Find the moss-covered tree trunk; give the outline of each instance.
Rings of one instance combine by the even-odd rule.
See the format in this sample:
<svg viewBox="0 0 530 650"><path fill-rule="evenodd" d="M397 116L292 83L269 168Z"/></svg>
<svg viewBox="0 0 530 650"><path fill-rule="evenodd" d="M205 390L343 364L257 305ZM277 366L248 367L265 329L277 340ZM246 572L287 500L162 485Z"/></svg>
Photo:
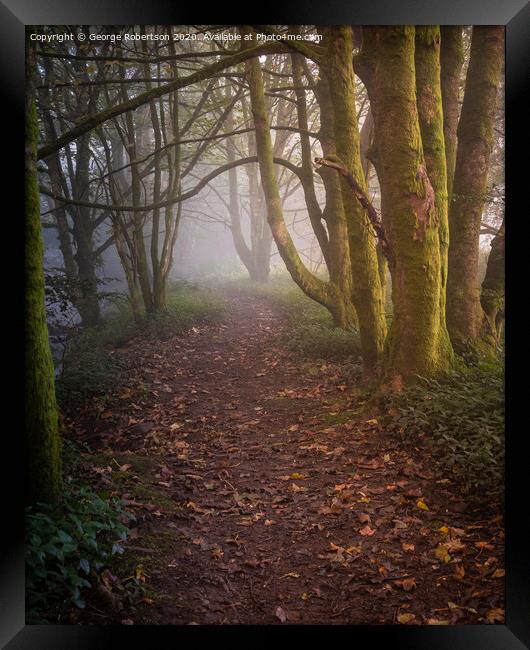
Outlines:
<svg viewBox="0 0 530 650"><path fill-rule="evenodd" d="M27 475L27 502L32 503L58 500L61 492L61 464L60 439L58 431L58 415L55 394L53 362L49 345L45 309L43 255L43 244L40 217L40 204L36 160L38 137L38 127L34 101L32 77L35 63L32 50L28 47L26 76L25 193L25 373L26 378L25 391Z"/></svg>
<svg viewBox="0 0 530 650"><path fill-rule="evenodd" d="M447 155L445 147L445 137L443 105L443 98L441 86L441 60L440 45L441 41L440 28L436 26L416 26L415 59L417 104L421 138L427 173L434 192L434 217L437 223L439 243L439 255L440 285L438 293L439 301L439 335L444 349L452 350L446 323L446 300L449 240Z"/></svg>
<svg viewBox="0 0 530 650"><path fill-rule="evenodd" d="M373 116L370 108L368 108L360 133L360 153L361 163L365 179L367 189L369 185L369 178L371 163L369 157L371 154L371 149L373 138ZM377 243L377 249L378 267L381 285L382 301L384 307L386 303L386 288L387 282L388 262L382 248L381 244Z"/></svg>
<svg viewBox="0 0 530 650"><path fill-rule="evenodd" d="M301 259L284 220L281 198L276 177L274 165L274 159L267 106L265 98L263 79L259 59L252 59L246 63L246 78L249 84L252 112L255 129L256 147L262 187L267 211L267 219L279 253L293 279L298 285L309 297L323 305L336 317L334 312L340 303L340 297L338 289L334 283L325 281L312 274L303 263ZM250 33L247 28L242 28L242 34Z"/></svg>
<svg viewBox="0 0 530 650"><path fill-rule="evenodd" d="M333 170L322 167L317 170L323 181L325 192L325 204L320 216L325 235L324 247L317 238L330 277L340 288L340 293L342 297L341 304L335 311L334 319L337 325L346 329L358 323L353 302L351 283L351 264L349 254L348 232L339 178ZM336 155L333 121L334 117L327 73L325 69L321 67L318 81L315 90L320 112L320 123L319 138L324 156Z"/></svg>
<svg viewBox="0 0 530 650"><path fill-rule="evenodd" d="M441 85L447 174L447 183L449 204L451 199L456 159L457 141L457 131L460 109L459 103L462 68L464 60L463 33L463 26L455 25L440 27L441 37L440 62L441 68Z"/></svg>
<svg viewBox="0 0 530 650"><path fill-rule="evenodd" d="M316 278L306 269L301 260L284 221L280 195L275 174L272 145L267 108L264 91L262 74L259 60L254 59L246 63L246 74L250 90L251 104L256 136L256 147L263 191L267 208L268 221L280 254L294 280L309 296L325 305L327 294L326 283Z"/></svg>
<svg viewBox="0 0 530 650"><path fill-rule="evenodd" d="M480 341L483 319L478 278L480 224L484 207L490 156L493 144L493 133L497 96L504 56L504 28L500 26L478 26L473 29L471 51L463 104L458 129L458 145L452 199L449 213L450 237L447 301L447 320L453 346L459 350L476 346Z"/></svg>
<svg viewBox="0 0 530 650"><path fill-rule="evenodd" d="M341 176L341 191L348 233L352 291L353 299L358 318L364 366L368 372L374 369L380 360L383 351L386 329L382 291L377 256L377 238L364 209L352 192L346 180ZM327 71L334 116L334 127L336 151L338 157L364 190L366 186L360 155L359 133L356 113L354 75L352 62L353 52L352 32L350 26L339 26L326 29L326 53L324 66Z"/></svg>
<svg viewBox="0 0 530 650"><path fill-rule="evenodd" d="M443 300L443 263L441 257L440 218L439 211L444 199L437 198L427 171L422 142L416 96L415 27L364 28L363 65L369 67L366 77L375 123L375 162L381 187L383 221L390 250L390 267L392 282L393 319L385 351L384 376L387 380L395 380L397 385L418 375L433 376L448 370L452 364L452 350L444 327ZM433 85L429 94L431 121L429 125L432 156L435 142L443 142L440 83L435 72L429 69ZM444 149L435 153L437 162L446 156ZM434 177L436 187L446 176ZM433 65L434 56L427 68Z"/></svg>

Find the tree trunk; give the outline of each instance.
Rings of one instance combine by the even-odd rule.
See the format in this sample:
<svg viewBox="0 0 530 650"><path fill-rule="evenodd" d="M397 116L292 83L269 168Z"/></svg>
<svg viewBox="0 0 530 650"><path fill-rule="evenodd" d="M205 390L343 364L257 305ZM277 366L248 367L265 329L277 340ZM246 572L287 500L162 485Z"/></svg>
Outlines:
<svg viewBox="0 0 530 650"><path fill-rule="evenodd" d="M473 28L471 51L463 104L458 130L458 144L453 194L449 215L450 233L449 265L447 295L447 320L452 342L456 349L463 350L479 343L483 319L478 282L478 271L480 226L485 200L490 155L492 148L497 91L500 81L504 49L503 26L479 26Z"/></svg>
<svg viewBox="0 0 530 650"><path fill-rule="evenodd" d="M147 255L144 238L144 215L135 212L132 216L133 220L132 239L134 246L135 265L145 310L148 314L154 312L154 304L150 278L150 273L147 260ZM133 112L129 111L125 116L127 144L126 148L130 163L134 162L138 156L138 146ZM137 206L141 205L142 187L137 164L130 167L132 205ZM126 85L122 83L121 96L124 101L128 100ZM121 78L125 80L125 71L120 69Z"/></svg>
<svg viewBox="0 0 530 650"><path fill-rule="evenodd" d="M138 284L136 274L132 265L123 231L125 227L121 218L118 216L113 219L113 224L114 240L116 248L126 279L128 290L128 295L133 317L136 323L140 322L142 318L141 302L141 298Z"/></svg>
<svg viewBox="0 0 530 650"><path fill-rule="evenodd" d="M256 145L260 173L267 211L267 218L279 253L293 279L308 296L330 309L336 294L336 287L318 278L308 271L301 259L293 242L284 220L281 199L275 174L272 144L261 67L258 59L253 59L246 63L246 75L250 89L251 105L255 129ZM248 31L243 27L242 31L245 35Z"/></svg>
<svg viewBox="0 0 530 650"><path fill-rule="evenodd" d="M249 274L251 280L263 284L269 282L271 252L273 237L267 218L267 211L263 198L263 194L260 190L258 179L258 166L251 164L244 166L248 180L249 200L248 212L250 221L250 248L252 263L252 270ZM255 133L249 131L247 135L248 141L248 156L257 156ZM251 119L245 96L241 96L241 105L245 124Z"/></svg>
<svg viewBox="0 0 530 650"><path fill-rule="evenodd" d="M385 351L384 376L386 380L395 380L396 386L419 375L434 376L448 370L452 364L452 350L444 327L443 300L443 265L441 259L440 218L441 198L437 199L427 172L420 132L420 123L416 101L415 48L415 27L364 28L363 58L370 71L366 76L375 123L375 162L381 187L383 222L391 253L389 266L392 278L393 319ZM441 117L441 92L435 71L431 71L434 85L431 89L433 119L431 139L443 144ZM438 161L446 152L437 152Z"/></svg>
<svg viewBox="0 0 530 650"><path fill-rule="evenodd" d="M238 172L235 167L228 170L229 184L229 208L230 226L235 250L238 256L246 268L251 280L256 280L255 260L252 249L248 247L242 231L241 222L241 213L239 199ZM236 159L236 150L233 138L229 137L226 142L227 162L232 164ZM231 110L226 119L226 128L229 133L234 130L234 120L233 113ZM230 102L232 93L230 85L227 85L226 92L227 101ZM252 218L252 212L250 214Z"/></svg>
<svg viewBox="0 0 530 650"><path fill-rule="evenodd" d="M500 343L504 321L504 295L505 273L505 247L504 218L501 227L491 242L491 249L487 265L485 277L482 284L481 303L484 313L483 330L482 335L487 344L493 348L498 348Z"/></svg>
<svg viewBox="0 0 530 650"><path fill-rule="evenodd" d="M358 320L353 301L351 262L348 235L348 229L341 188L340 181L336 172L325 167L321 167L318 171L323 180L325 191L325 205L322 215L323 221L327 224L328 238L328 244L322 251L330 277L339 289L340 296L336 308L332 311L335 325L344 329L352 329L358 325ZM320 79L316 87L316 94L320 110L320 128L319 135L324 157L336 155L336 149L334 123L334 113L327 71L323 65L320 70Z"/></svg>
<svg viewBox="0 0 530 650"><path fill-rule="evenodd" d="M58 429L58 416L55 394L53 361L49 345L45 309L43 259L43 244L40 217L40 204L36 160L38 133L37 117L34 103L32 77L35 64L33 52L29 47L26 75L26 93L25 193L25 353L25 371L26 377L25 394L27 475L28 479L26 499L28 503L49 502L59 499L61 492L61 447Z"/></svg>
<svg viewBox="0 0 530 650"><path fill-rule="evenodd" d="M94 228L91 219L91 213L90 208L83 206L75 206L72 213L73 235L76 250L74 257L77 273L76 279L78 284L75 305L80 315L82 324L86 326L96 326L100 319L100 313L98 293L98 281L96 271L93 241ZM85 135L76 142L75 168L70 148L65 149L71 184L72 198L77 201L83 201L88 190L90 154L89 143L89 136Z"/></svg>
<svg viewBox="0 0 530 650"><path fill-rule="evenodd" d="M252 279L259 283L263 284L269 282L270 270L271 249L273 239L271 230L269 226L265 212L265 206L263 206L260 217L261 233L255 242L253 251L254 257L254 275Z"/></svg>
<svg viewBox="0 0 530 650"><path fill-rule="evenodd" d="M358 318L365 372L372 372L382 356L386 331L386 325L376 249L377 238L364 209L353 194L346 180L341 176L342 198L347 222L351 268L353 300ZM359 135L355 103L354 75L352 62L353 54L352 28L348 26L330 27L326 32L327 47L326 60L330 91L334 113L334 126L336 149L338 157L364 190L366 186L360 155Z"/></svg>
<svg viewBox="0 0 530 650"><path fill-rule="evenodd" d="M373 117L371 109L369 107L360 132L360 151L361 163L365 179L367 190L369 185L369 175L371 163L369 157L373 139ZM384 254L381 244L378 241L377 248L378 269L381 285L381 289L383 308L385 308L386 304L388 262Z"/></svg>
<svg viewBox="0 0 530 650"><path fill-rule="evenodd" d="M80 296L77 305L83 325L94 326L100 322L100 310L98 292L98 280L96 270L96 259L94 253L94 226L90 208L77 206L73 222L73 228L76 247L75 260L77 265L80 288ZM91 152L90 147L91 133L85 133L76 140L75 171L75 178L72 183L73 198L78 201L89 200L89 185ZM77 100L77 110L82 114L90 114L96 110L98 90L93 93L89 91L81 91ZM86 62L80 61L74 61L74 67L78 76L84 81L89 82Z"/></svg>
<svg viewBox="0 0 530 650"><path fill-rule="evenodd" d="M427 173L434 192L434 217L438 225L440 284L438 293L439 299L439 334L443 347L452 351L446 320L446 298L448 267L449 234L448 207L447 155L445 149L443 98L441 89L440 30L439 26L416 26L415 43L416 94L420 131Z"/></svg>
<svg viewBox="0 0 530 650"><path fill-rule="evenodd" d="M463 26L441 26L441 46L440 53L441 75L441 85L443 112L444 132L447 172L447 187L449 206L451 199L456 159L457 141L457 129L459 117L460 78L464 60L463 37Z"/></svg>

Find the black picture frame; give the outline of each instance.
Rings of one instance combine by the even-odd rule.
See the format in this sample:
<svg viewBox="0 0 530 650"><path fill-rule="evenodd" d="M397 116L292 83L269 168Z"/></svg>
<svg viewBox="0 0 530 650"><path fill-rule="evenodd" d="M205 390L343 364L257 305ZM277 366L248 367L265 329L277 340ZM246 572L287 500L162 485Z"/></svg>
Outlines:
<svg viewBox="0 0 530 650"><path fill-rule="evenodd" d="M328 0L324 3L282 2L276 8L262 7L258 18L228 5L197 11L172 1L118 0L99 1L73 0L0 0L0 79L5 122L1 134L4 187L3 225L11 230L6 241L12 258L7 267L6 255L2 255L7 293L4 304L11 305L6 316L12 331L4 341L4 374L10 377L6 412L11 412L23 393L24 369L21 359L23 347L23 219L14 217L24 214L23 146L24 128L24 63L25 25L52 24L239 24L243 23L276 24L502 24L506 26L506 208L510 214L507 228L508 268L516 268L507 284L506 371L506 625L427 626L218 626L145 626L26 626L24 618L23 481L23 407L15 411L14 425L3 424L4 447L3 538L6 543L0 562L0 645L10 650L113 647L148 642L153 647L169 647L171 643L204 641L206 634L214 642L229 642L240 636L267 644L281 636L288 643L306 643L299 636L323 632L325 641L336 643L337 633L347 642L365 648L376 646L416 650L519 650L530 647L530 557L526 477L528 461L524 453L527 426L517 424L516 413L524 414L525 384L515 377L517 366L525 362L518 353L529 345L517 332L525 326L516 313L520 294L513 281L523 271L515 266L525 253L515 250L527 231L527 129L529 106L526 85L530 76L530 4L525 0L349 0ZM13 208L7 209L7 198L14 198Z"/></svg>

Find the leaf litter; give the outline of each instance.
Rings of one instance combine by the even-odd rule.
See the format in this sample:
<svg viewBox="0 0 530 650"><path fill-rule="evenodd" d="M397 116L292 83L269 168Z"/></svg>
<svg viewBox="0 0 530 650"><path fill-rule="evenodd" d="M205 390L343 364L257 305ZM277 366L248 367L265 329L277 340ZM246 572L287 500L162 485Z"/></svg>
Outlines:
<svg viewBox="0 0 530 650"><path fill-rule="evenodd" d="M108 622L127 624L426 624L430 625L504 623L502 516L493 503L467 509L450 477L437 477L428 455L421 456L407 436L387 433L379 416L330 421L356 408L350 364L326 362L310 373L299 357L279 346L277 336L286 319L264 299L232 293L230 313L223 322L195 329L191 347L185 336L156 342L140 337L125 350L135 370L113 400L96 398L68 419L68 428L89 444L93 453L85 458L92 481L111 488L139 514L127 554L142 553L140 567L150 593L119 612L107 612ZM90 623L90 610L82 613Z"/></svg>

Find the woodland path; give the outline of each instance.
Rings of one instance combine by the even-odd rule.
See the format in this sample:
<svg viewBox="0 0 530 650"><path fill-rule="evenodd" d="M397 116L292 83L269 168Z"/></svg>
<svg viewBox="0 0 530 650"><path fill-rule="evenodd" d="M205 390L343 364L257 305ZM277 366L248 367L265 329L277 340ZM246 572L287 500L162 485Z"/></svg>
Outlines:
<svg viewBox="0 0 530 650"><path fill-rule="evenodd" d="M405 436L386 433L376 417L360 415L351 365L302 361L282 347L279 336L285 317L265 299L230 293L228 312L220 322L194 328L187 335L156 343L137 339L115 353L133 360L126 384L106 406L77 414L76 428L95 450L91 463L100 480L129 501L139 520L125 557L145 579L148 595L141 604L104 615L112 621L140 624L308 624L477 623L502 621L502 523L494 513L474 512L447 478L437 477L429 456L414 448Z"/></svg>

